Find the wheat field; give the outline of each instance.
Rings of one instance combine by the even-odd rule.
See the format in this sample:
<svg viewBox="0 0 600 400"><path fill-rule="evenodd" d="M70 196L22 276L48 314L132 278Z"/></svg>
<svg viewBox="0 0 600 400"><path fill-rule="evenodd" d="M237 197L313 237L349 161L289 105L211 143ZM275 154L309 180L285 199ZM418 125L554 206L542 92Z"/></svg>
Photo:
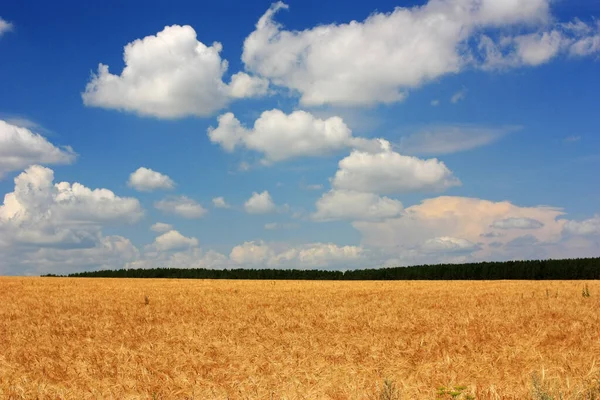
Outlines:
<svg viewBox="0 0 600 400"><path fill-rule="evenodd" d="M1 277L0 282L0 399L417 399L453 398L438 392L440 387L464 386L456 399L534 399L533 381L568 398L586 398L582 395L600 376L600 282L562 281L449 281L334 282L330 281L249 281ZM590 297L582 296L583 284L588 284Z"/></svg>

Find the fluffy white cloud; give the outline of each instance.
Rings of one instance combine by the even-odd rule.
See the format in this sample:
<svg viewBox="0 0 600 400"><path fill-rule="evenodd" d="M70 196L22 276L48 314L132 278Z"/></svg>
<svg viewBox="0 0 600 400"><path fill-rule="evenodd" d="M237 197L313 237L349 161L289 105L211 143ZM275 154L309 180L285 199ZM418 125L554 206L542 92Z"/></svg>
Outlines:
<svg viewBox="0 0 600 400"><path fill-rule="evenodd" d="M3 120L0 120L0 180L6 172L21 170L33 164L69 164L75 161L76 155L70 147L59 148L50 143L42 136L26 128L11 124Z"/></svg>
<svg viewBox="0 0 600 400"><path fill-rule="evenodd" d="M564 232L569 235L578 235L585 236L600 235L600 216L597 215L592 218L586 220L580 221L575 221L571 220L566 222L564 228Z"/></svg>
<svg viewBox="0 0 600 400"><path fill-rule="evenodd" d="M422 160L415 157L404 156L390 150L389 147L381 151L374 153L355 151L339 162L339 169L331 180L333 189L323 195L316 203L316 212L312 214L312 220L325 221L345 219L355 221L372 221L383 220L400 216L403 210L402 203L397 200L379 196L379 194L394 193L403 193L428 190L437 191L442 190L460 183L446 167L443 163L435 159L429 160Z"/></svg>
<svg viewBox="0 0 600 400"><path fill-rule="evenodd" d="M492 228L503 229L539 229L545 225L541 222L533 218L515 217L494 221L491 225Z"/></svg>
<svg viewBox="0 0 600 400"><path fill-rule="evenodd" d="M244 207L247 213L252 214L262 214L271 213L276 211L276 206L271 197L268 191L264 191L261 193L253 192L252 196L245 202Z"/></svg>
<svg viewBox="0 0 600 400"><path fill-rule="evenodd" d="M0 17L0 37L5 33L11 30L12 30L13 26L12 24Z"/></svg>
<svg viewBox="0 0 600 400"><path fill-rule="evenodd" d="M245 128L233 113L227 113L218 117L218 126L208 128L208 136L212 142L220 144L225 151L232 152L238 146L243 146L248 149L263 153L267 163L276 162L296 157L311 156L319 156L332 153L344 148L353 147L366 150L376 151L386 146L387 142L379 139L367 139L353 137L351 131L340 117L330 117L326 119L320 119L305 111L295 111L290 114L286 114L280 110L275 109L261 113L260 117L255 121L252 129Z"/></svg>
<svg viewBox="0 0 600 400"><path fill-rule="evenodd" d="M233 113L229 112L218 117L218 124L217 128L209 127L207 132L210 139L213 143L219 143L227 152L233 152L238 145L244 143L245 136L249 133L248 131L234 115Z"/></svg>
<svg viewBox="0 0 600 400"><path fill-rule="evenodd" d="M153 224L150 229L155 232L162 233L169 231L173 229L173 226L169 224L160 222L156 222L158 223Z"/></svg>
<svg viewBox="0 0 600 400"><path fill-rule="evenodd" d="M450 125L445 126L435 126L424 129L409 136L401 138L399 145L400 151L407 154L430 155L449 154L472 149L490 144L498 140L509 133L518 130L520 127L513 127L493 128L472 126Z"/></svg>
<svg viewBox="0 0 600 400"><path fill-rule="evenodd" d="M178 215L185 218L191 219L195 219L203 217L208 212L203 206L192 199L185 196L179 196L177 197L170 197L159 201L154 204L155 208L164 212Z"/></svg>
<svg viewBox="0 0 600 400"><path fill-rule="evenodd" d="M42 220L60 224L71 224L78 225L88 223L97 223L111 221L122 221L135 222L141 218L143 212L137 199L117 197L112 191L105 189L90 189L78 183L61 182L53 184L54 174L52 170L35 164L16 177L14 191L5 195L3 204L0 208L0 222L19 225L31 222L38 223Z"/></svg>
<svg viewBox="0 0 600 400"><path fill-rule="evenodd" d="M175 230L171 230L159 236L158 236L150 246L150 248L155 250L164 252L169 251L185 249L191 247L198 247L198 240L193 237L186 237L179 232Z"/></svg>
<svg viewBox="0 0 600 400"><path fill-rule="evenodd" d="M120 75L111 74L107 65L99 64L98 72L93 75L82 96L85 105L113 109L117 109L160 118L179 118L187 116L210 116L222 108L233 98L260 96L266 93L268 83L263 79L249 76L243 72L233 75L230 85L223 82L222 78L228 67L228 63L219 56L223 46L216 41L210 47L197 40L195 29L189 26L174 25L165 27L161 32L127 44L124 49L125 67Z"/></svg>
<svg viewBox="0 0 600 400"><path fill-rule="evenodd" d="M353 151L350 155L340 161L338 169L332 181L333 188L382 194L415 192L420 191L440 191L455 186L460 185L460 181L456 178L443 162L436 159L423 160L415 157L405 156L393 151L385 151L377 153L370 153L358 151Z"/></svg>
<svg viewBox="0 0 600 400"><path fill-rule="evenodd" d="M247 74L242 72L238 72L232 76L229 88L231 97L238 98L255 97L267 95L269 83L267 79L252 77Z"/></svg>
<svg viewBox="0 0 600 400"><path fill-rule="evenodd" d="M137 199L118 197L112 191L105 189L90 189L78 183L70 183L66 182L54 183L54 175L52 170L35 164L14 179L15 185L14 191L4 195L4 203L0 205L0 246L3 256L0 262L0 272L21 274L77 270L109 265L115 262L119 265L135 256L136 250L127 239L117 236L102 237L101 227L106 224L133 223L140 219L144 213Z"/></svg>
<svg viewBox="0 0 600 400"><path fill-rule="evenodd" d="M447 74L459 72L472 62L467 42L480 30L506 27L520 23L532 24L550 19L548 0L519 0L500 2L493 0L453 0L445 1L431 0L424 5L407 8L398 7L389 13L375 12L362 22L353 21L349 23L324 25L301 31L287 31L273 19L276 12L287 7L283 2L275 3L258 21L255 31L246 38L242 58L248 70L270 79L276 84L300 92L302 104L311 105L331 104L358 105L395 102L403 99L408 89L416 87Z"/></svg>
<svg viewBox="0 0 600 400"><path fill-rule="evenodd" d="M265 263L274 257L275 251L265 244L261 242L246 242L242 244L235 246L231 251L229 256L232 261L238 264L248 264L255 265Z"/></svg>
<svg viewBox="0 0 600 400"><path fill-rule="evenodd" d="M229 257L235 264L242 266L255 267L259 266L272 268L277 267L282 268L286 267L301 268L312 268L332 266L346 266L351 265L362 259L364 250L360 247L354 246L340 246L330 243L312 243L300 246L296 246L269 244L260 241L258 242L246 242L233 248Z"/></svg>
<svg viewBox="0 0 600 400"><path fill-rule="evenodd" d="M216 197L212 199L213 206L217 208L230 208L230 206L225 200L223 197Z"/></svg>
<svg viewBox="0 0 600 400"><path fill-rule="evenodd" d="M534 66L545 63L557 54L561 46L563 39L561 34L555 30L551 32L537 33L519 36L514 39L517 54L519 58L524 64Z"/></svg>
<svg viewBox="0 0 600 400"><path fill-rule="evenodd" d="M173 189L175 185L174 181L168 176L145 167L140 167L135 172L131 173L128 182L129 186L139 191L151 191L159 189Z"/></svg>
<svg viewBox="0 0 600 400"><path fill-rule="evenodd" d="M377 220L399 216L403 209L402 202L370 193L357 192L350 190L331 190L323 195L316 203L316 212L312 215L312 219L324 221L343 219L354 220Z"/></svg>

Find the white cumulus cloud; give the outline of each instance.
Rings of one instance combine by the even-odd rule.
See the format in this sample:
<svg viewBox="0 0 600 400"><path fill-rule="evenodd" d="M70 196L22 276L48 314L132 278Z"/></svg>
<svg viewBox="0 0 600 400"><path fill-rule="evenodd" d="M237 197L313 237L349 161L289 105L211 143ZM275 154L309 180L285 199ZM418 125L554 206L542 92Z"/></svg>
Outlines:
<svg viewBox="0 0 600 400"><path fill-rule="evenodd" d="M90 189L79 183L60 182L54 184L54 174L51 169L34 164L14 179L14 191L6 194L0 208L0 247L4 256L0 259L0 272L13 273L37 273L57 271L78 270L82 268L109 265L113 262L123 262L136 256L136 250L127 239L117 236L102 236L101 228L107 224L134 223L142 217L143 211L137 199L118 196L108 189Z"/></svg>
<svg viewBox="0 0 600 400"><path fill-rule="evenodd" d="M534 66L545 63L556 55L560 49L562 43L564 39L560 33L556 31L517 36L513 39L516 46L516 51L519 58L524 64Z"/></svg>
<svg viewBox="0 0 600 400"><path fill-rule="evenodd" d="M184 218L195 219L203 217L208 212L202 205L186 196L174 196L159 201L154 204L155 208L164 212L178 215Z"/></svg>
<svg viewBox="0 0 600 400"><path fill-rule="evenodd" d="M571 235L578 235L585 236L600 235L600 216L597 215L592 218L585 220L581 221L577 221L571 220L566 222L564 228L564 233Z"/></svg>
<svg viewBox="0 0 600 400"><path fill-rule="evenodd" d="M350 155L340 161L338 169L332 181L332 186L337 189L341 189L382 194L434 191L441 191L460 184L460 182L446 166L443 162L436 159L429 159L425 160L410 156L406 156L392 151L385 151L377 153L370 153L358 151L353 151Z"/></svg>
<svg viewBox="0 0 600 400"><path fill-rule="evenodd" d="M244 207L247 213L252 214L264 214L271 213L276 211L276 206L271 197L268 191L264 191L261 193L253 192L252 196L245 202Z"/></svg>
<svg viewBox="0 0 600 400"><path fill-rule="evenodd" d="M225 201L224 197L216 197L212 199L213 206L217 208L224 208L226 209L232 207Z"/></svg>
<svg viewBox="0 0 600 400"><path fill-rule="evenodd" d="M59 148L48 142L46 138L38 134L33 132L27 128L14 125L3 120L0 120L0 179L8 172L21 170L33 164L70 164L74 162L76 158L75 152L69 147Z"/></svg>
<svg viewBox="0 0 600 400"><path fill-rule="evenodd" d="M97 223L111 221L124 221L135 222L139 220L143 214L139 201L133 198L124 198L116 196L113 192L107 189L90 189L79 183L73 183L65 182L53 183L54 174L51 169L37 165L33 165L14 179L15 183L15 191L5 195L3 204L0 208L0 221L18 225L31 222L50 221L62 224L70 223L74 224Z"/></svg>
<svg viewBox="0 0 600 400"><path fill-rule="evenodd" d="M135 172L131 173L128 182L129 186L139 191L151 191L159 189L173 189L175 185L174 181L168 176L148 168L140 167Z"/></svg>
<svg viewBox="0 0 600 400"><path fill-rule="evenodd" d="M312 219L324 221L345 219L350 220L376 220L400 216L403 209L402 202L386 197L381 197L375 194L371 193L358 192L350 190L331 190L323 195L316 203L316 212L312 215Z"/></svg>
<svg viewBox="0 0 600 400"><path fill-rule="evenodd" d="M295 111L290 114L285 114L282 110L274 109L262 113L251 128L244 127L233 113L227 113L218 117L218 126L208 128L208 135L211 141L219 144L228 152L234 151L236 147L241 146L264 154L266 163L276 162L298 157L326 155L345 148L352 147L375 151L385 146L387 142L379 139L368 139L353 137L350 129L341 118L336 116L325 119L318 118L306 111Z"/></svg>
<svg viewBox="0 0 600 400"><path fill-rule="evenodd" d="M159 236L158 236L150 246L150 248L159 251L171 251L184 249L192 247L197 247L199 243L197 239L193 237L186 237L179 232L175 230L171 230Z"/></svg>
<svg viewBox="0 0 600 400"><path fill-rule="evenodd" d="M156 222L158 223L153 224L150 229L155 232L162 233L169 231L173 229L173 226L169 224L160 222Z"/></svg>
<svg viewBox="0 0 600 400"><path fill-rule="evenodd" d="M166 26L162 31L127 44L124 49L124 57L125 67L120 75L111 74L107 65L99 64L97 73L93 74L82 96L85 105L134 112L142 115L160 118L179 118L187 116L195 116L204 117L212 115L225 106L233 98L260 96L266 94L268 82L262 78L252 77L242 72L233 75L230 85L222 81L229 64L219 56L223 46L218 41L209 46L197 40L195 29L190 26Z"/></svg>
<svg viewBox="0 0 600 400"><path fill-rule="evenodd" d="M237 98L258 97L267 94L269 83L267 79L254 77L242 72L238 72L232 76L230 86L229 84L230 96Z"/></svg>

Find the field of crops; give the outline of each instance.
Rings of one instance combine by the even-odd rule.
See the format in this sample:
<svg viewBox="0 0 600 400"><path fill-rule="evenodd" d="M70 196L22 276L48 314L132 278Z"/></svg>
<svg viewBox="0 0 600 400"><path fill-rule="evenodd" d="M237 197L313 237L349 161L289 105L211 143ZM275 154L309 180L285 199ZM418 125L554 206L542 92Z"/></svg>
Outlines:
<svg viewBox="0 0 600 400"><path fill-rule="evenodd" d="M420 399L453 398L439 393L439 388L456 389L455 398L510 399L543 398L536 387L563 392L567 398L578 398L595 385L600 375L600 282L563 281L425 282L420 281L378 282L230 281L55 278L0 278L0 398L133 399ZM586 283L590 296L581 295Z"/></svg>

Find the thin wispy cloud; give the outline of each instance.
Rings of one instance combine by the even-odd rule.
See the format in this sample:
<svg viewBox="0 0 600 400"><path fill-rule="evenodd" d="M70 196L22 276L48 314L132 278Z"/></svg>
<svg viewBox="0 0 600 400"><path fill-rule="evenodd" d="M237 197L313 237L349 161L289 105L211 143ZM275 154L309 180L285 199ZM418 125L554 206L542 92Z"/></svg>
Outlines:
<svg viewBox="0 0 600 400"><path fill-rule="evenodd" d="M573 143L578 142L581 140L581 136L577 135L572 135L574 136L569 136L565 138L564 137L564 142L569 143Z"/></svg>
<svg viewBox="0 0 600 400"><path fill-rule="evenodd" d="M467 90L464 88L459 91L453 94L451 98L450 97L450 102L453 104L455 104L465 99L466 97Z"/></svg>
<svg viewBox="0 0 600 400"><path fill-rule="evenodd" d="M465 125L439 125L425 128L410 135L401 138L397 146L401 153L420 155L439 155L448 154L471 150L480 147L489 145L501 139L505 136L522 128L515 126L502 127L498 128L481 126Z"/></svg>

